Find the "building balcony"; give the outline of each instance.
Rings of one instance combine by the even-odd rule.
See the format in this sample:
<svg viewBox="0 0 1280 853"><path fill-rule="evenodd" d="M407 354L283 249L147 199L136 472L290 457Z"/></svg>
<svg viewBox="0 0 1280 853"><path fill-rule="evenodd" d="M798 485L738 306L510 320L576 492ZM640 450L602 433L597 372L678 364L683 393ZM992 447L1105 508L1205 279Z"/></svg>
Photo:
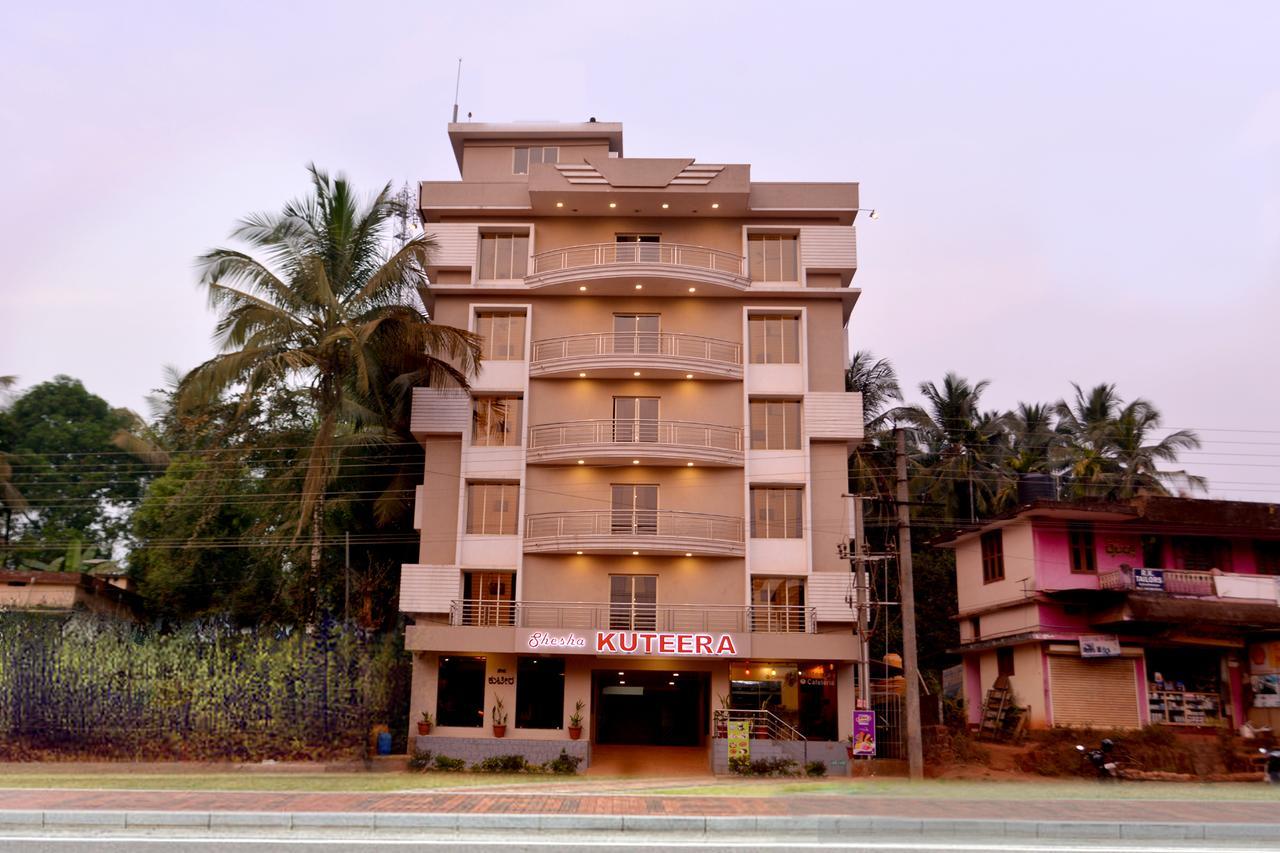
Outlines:
<svg viewBox="0 0 1280 853"><path fill-rule="evenodd" d="M815 608L803 606L752 606L683 604L679 605L614 604L605 602L554 602L477 600L452 600L449 615L449 624L453 626L552 629L689 632L816 633Z"/></svg>
<svg viewBox="0 0 1280 853"><path fill-rule="evenodd" d="M1215 630L1270 631L1280 628L1280 578L1257 575L1127 567L1098 574L1098 586L1103 593L1120 594L1111 604L1097 609L1089 617L1096 628L1131 632L1207 626Z"/></svg>
<svg viewBox="0 0 1280 853"><path fill-rule="evenodd" d="M526 516L524 535L524 552L529 553L667 555L742 556L746 553L742 518L693 512L658 510L599 510L534 514Z"/></svg>
<svg viewBox="0 0 1280 853"><path fill-rule="evenodd" d="M1165 595L1262 601L1280 603L1280 578L1263 575L1127 567L1101 573L1098 577L1098 589L1105 591L1132 592L1150 592Z"/></svg>
<svg viewBox="0 0 1280 853"><path fill-rule="evenodd" d="M626 243L610 242L566 247L538 253L532 257L529 273L524 280L529 288L555 287L576 289L584 285L610 293L628 293L638 284L659 295L675 295L688 293L690 287L724 288L743 292L750 287L743 258L737 254L707 247L670 243Z"/></svg>
<svg viewBox="0 0 1280 853"><path fill-rule="evenodd" d="M734 427L679 421L645 420L591 420L540 425L530 428L527 460L529 464L557 464L617 465L676 466L701 465L734 467L743 465L742 430Z"/></svg>
<svg viewBox="0 0 1280 853"><path fill-rule="evenodd" d="M650 378L677 379L718 379L741 380L743 376L741 344L702 336L657 332L636 332L632 333L591 333L533 341L529 375L535 377L553 377L634 378L638 375Z"/></svg>

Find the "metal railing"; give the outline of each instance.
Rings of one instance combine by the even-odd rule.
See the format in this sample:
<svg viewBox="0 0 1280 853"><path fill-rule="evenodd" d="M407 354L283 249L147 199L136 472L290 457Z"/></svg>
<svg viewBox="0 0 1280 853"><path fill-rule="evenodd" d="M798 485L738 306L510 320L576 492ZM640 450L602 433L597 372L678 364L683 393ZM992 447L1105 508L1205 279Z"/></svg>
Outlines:
<svg viewBox="0 0 1280 853"><path fill-rule="evenodd" d="M707 247L674 243L656 243L615 242L571 246L538 253L533 258L533 275L596 266L623 264L639 264L684 267L740 276L744 274L744 260L740 255Z"/></svg>
<svg viewBox="0 0 1280 853"><path fill-rule="evenodd" d="M783 740L806 741L807 739L799 730L768 710L726 709L718 709L713 712L713 719L715 726L715 737L727 737L728 722L750 722L750 737Z"/></svg>
<svg viewBox="0 0 1280 853"><path fill-rule="evenodd" d="M529 449L549 449L569 446L611 444L640 445L648 444L662 446L738 451L742 451L742 432L739 428L691 422L638 419L614 419L610 420L591 420L538 425L530 429Z"/></svg>
<svg viewBox="0 0 1280 853"><path fill-rule="evenodd" d="M541 629L615 630L634 631L758 633L813 633L817 630L815 608L800 606L676 605L633 603L584 602L501 601L464 599L451 601L450 624L457 626L502 626Z"/></svg>
<svg viewBox="0 0 1280 853"><path fill-rule="evenodd" d="M580 539L586 537L627 537L650 536L692 541L744 543L743 520L739 517L669 510L595 510L534 514L526 516L525 540L556 539Z"/></svg>
<svg viewBox="0 0 1280 853"><path fill-rule="evenodd" d="M646 357L659 356L688 361L701 361L732 365L742 365L741 344L703 336L658 332L625 332L621 333L590 333L533 341L532 361L536 363L574 358L642 356Z"/></svg>
<svg viewBox="0 0 1280 853"><path fill-rule="evenodd" d="M1203 597L1212 597L1216 595L1213 577L1209 572L1162 569L1151 569L1146 571L1156 572L1161 579L1161 586L1148 586L1135 583L1134 568L1126 567L1098 574L1099 589L1113 591L1150 591L1163 592L1167 594Z"/></svg>

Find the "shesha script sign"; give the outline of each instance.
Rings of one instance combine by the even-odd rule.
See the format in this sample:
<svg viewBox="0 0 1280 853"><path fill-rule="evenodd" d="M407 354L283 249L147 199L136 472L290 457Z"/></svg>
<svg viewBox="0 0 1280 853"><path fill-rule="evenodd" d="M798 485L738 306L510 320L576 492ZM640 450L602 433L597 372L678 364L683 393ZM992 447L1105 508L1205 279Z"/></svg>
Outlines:
<svg viewBox="0 0 1280 853"><path fill-rule="evenodd" d="M739 653L734 636L729 634L627 631L534 631L526 632L521 646L530 650L567 653L609 655L712 657L737 657Z"/></svg>

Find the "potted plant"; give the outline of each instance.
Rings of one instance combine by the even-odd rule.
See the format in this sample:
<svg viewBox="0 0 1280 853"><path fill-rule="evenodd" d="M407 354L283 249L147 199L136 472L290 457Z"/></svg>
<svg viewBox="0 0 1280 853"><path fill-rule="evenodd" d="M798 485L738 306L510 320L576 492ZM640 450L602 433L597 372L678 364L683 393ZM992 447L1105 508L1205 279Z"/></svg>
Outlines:
<svg viewBox="0 0 1280 853"><path fill-rule="evenodd" d="M425 736L429 734L433 723L431 715L428 711L424 710L417 724L418 735Z"/></svg>
<svg viewBox="0 0 1280 853"><path fill-rule="evenodd" d="M582 732L582 712L586 704L581 700L577 700L575 707L575 712L570 716L568 730L571 740L578 740Z"/></svg>
<svg viewBox="0 0 1280 853"><path fill-rule="evenodd" d="M853 735L851 733L846 740L846 748L847 756L851 761L854 757Z"/></svg>
<svg viewBox="0 0 1280 853"><path fill-rule="evenodd" d="M492 723L493 733L496 738L501 738L505 736L507 720L507 713L501 697L495 697L495 702L492 712Z"/></svg>

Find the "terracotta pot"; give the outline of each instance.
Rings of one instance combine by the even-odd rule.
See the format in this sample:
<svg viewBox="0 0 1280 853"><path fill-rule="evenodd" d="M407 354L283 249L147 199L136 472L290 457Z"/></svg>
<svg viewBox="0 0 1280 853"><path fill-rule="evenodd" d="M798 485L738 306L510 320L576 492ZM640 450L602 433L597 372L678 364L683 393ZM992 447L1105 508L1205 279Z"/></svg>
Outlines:
<svg viewBox="0 0 1280 853"><path fill-rule="evenodd" d="M580 727L569 726L568 731L571 740L579 740L583 729Z"/></svg>
<svg viewBox="0 0 1280 853"><path fill-rule="evenodd" d="M498 725L494 724L492 728L493 729L493 733L496 738L501 738L505 736L506 729L506 725Z"/></svg>
<svg viewBox="0 0 1280 853"><path fill-rule="evenodd" d="M417 724L417 730L419 735L424 736L429 735L431 728L431 723L419 722Z"/></svg>

